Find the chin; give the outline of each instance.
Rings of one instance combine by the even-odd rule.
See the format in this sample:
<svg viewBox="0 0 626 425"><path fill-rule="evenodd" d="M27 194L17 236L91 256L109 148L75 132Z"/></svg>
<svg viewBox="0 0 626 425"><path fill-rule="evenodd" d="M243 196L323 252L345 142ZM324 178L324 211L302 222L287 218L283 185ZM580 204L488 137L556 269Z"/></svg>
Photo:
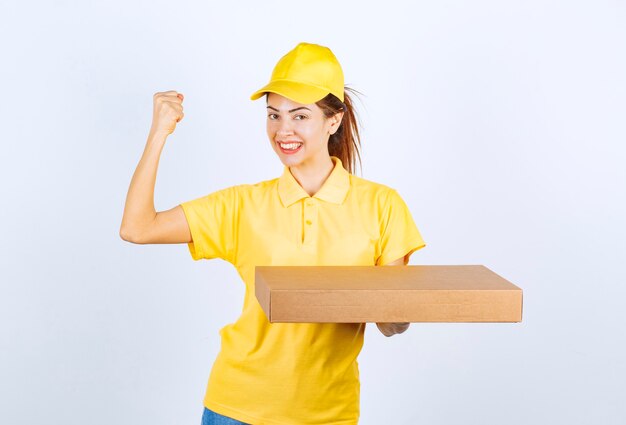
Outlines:
<svg viewBox="0 0 626 425"><path fill-rule="evenodd" d="M287 156L280 154L279 153L279 158L283 164L287 166L291 166L296 165L302 162L302 158L296 158Z"/></svg>
<svg viewBox="0 0 626 425"><path fill-rule="evenodd" d="M283 163L293 164L302 162L305 157L302 155L304 155L302 151L295 154L289 155L290 154L285 154L277 148L275 151L276 154Z"/></svg>

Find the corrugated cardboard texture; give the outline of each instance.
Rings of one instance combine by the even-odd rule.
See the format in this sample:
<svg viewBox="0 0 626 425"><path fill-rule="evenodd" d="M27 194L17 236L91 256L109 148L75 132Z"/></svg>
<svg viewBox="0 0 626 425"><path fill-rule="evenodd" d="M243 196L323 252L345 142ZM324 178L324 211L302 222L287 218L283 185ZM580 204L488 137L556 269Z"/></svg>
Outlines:
<svg viewBox="0 0 626 425"><path fill-rule="evenodd" d="M522 318L522 289L482 265L408 265L404 266L262 266L255 267L255 294L270 322L317 323L403 322L520 322Z"/></svg>

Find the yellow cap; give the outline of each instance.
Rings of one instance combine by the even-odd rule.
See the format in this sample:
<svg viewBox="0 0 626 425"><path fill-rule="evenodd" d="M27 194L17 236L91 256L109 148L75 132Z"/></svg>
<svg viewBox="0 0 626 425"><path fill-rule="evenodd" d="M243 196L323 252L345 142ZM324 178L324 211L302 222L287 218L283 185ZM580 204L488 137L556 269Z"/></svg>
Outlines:
<svg viewBox="0 0 626 425"><path fill-rule="evenodd" d="M249 99L255 100L261 97L267 92L276 93L302 104L310 104L320 100L331 93L344 102L344 75L338 60L329 48L320 45L301 42L279 60L272 73L270 82L262 88L253 93Z"/></svg>

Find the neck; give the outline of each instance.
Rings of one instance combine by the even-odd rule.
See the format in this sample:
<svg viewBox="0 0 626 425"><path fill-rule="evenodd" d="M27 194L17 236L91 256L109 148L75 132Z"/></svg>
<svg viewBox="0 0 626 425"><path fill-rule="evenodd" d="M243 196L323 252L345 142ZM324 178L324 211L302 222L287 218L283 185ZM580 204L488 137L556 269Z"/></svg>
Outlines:
<svg viewBox="0 0 626 425"><path fill-rule="evenodd" d="M331 158L328 156L314 164L301 164L289 167L290 172L303 189L311 196L317 193L334 169L335 164Z"/></svg>

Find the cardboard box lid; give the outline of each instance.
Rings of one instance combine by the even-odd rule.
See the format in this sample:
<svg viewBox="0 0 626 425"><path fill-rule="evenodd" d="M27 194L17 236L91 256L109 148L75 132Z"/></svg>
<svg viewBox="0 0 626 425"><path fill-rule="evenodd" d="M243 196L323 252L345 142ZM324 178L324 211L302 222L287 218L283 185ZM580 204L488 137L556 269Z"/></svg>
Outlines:
<svg viewBox="0 0 626 425"><path fill-rule="evenodd" d="M310 322L319 323L338 322L520 322L522 314L522 289L482 265L419 265L415 266L263 266L255 267L255 294L270 322Z"/></svg>

